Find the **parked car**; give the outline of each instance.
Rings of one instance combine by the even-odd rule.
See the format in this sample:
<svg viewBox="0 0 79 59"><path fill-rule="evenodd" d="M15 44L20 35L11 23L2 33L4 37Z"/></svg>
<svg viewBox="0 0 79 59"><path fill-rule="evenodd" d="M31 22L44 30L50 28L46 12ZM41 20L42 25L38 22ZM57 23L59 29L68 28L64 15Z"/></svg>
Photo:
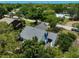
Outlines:
<svg viewBox="0 0 79 59"><path fill-rule="evenodd" d="M77 32L79 32L79 29L75 28L73 28L70 30Z"/></svg>

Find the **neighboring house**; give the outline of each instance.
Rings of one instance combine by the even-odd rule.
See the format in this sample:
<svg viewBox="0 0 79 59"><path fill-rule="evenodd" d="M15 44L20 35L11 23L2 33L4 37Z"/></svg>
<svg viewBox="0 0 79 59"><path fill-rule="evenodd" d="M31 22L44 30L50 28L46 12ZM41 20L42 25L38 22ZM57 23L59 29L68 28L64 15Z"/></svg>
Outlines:
<svg viewBox="0 0 79 59"><path fill-rule="evenodd" d="M47 32L45 30L34 28L35 27L26 26L22 32L20 34L20 38L23 38L23 40L30 40L28 39L32 40L34 38L32 37L37 37L38 38L38 42L42 40L43 41L45 41L45 36L43 35ZM51 46L55 46L54 45L57 39L57 34L52 32L48 32L48 42L51 41L50 44L51 42Z"/></svg>
<svg viewBox="0 0 79 59"><path fill-rule="evenodd" d="M64 18L65 15L61 13L56 13L56 17L63 18Z"/></svg>
<svg viewBox="0 0 79 59"><path fill-rule="evenodd" d="M61 18L67 18L67 19L71 18L70 15L70 14L58 13L56 13L56 17Z"/></svg>
<svg viewBox="0 0 79 59"><path fill-rule="evenodd" d="M49 26L48 27L49 23L44 22L40 22L42 23L36 26L35 27L35 28L45 30L47 30Z"/></svg>
<svg viewBox="0 0 79 59"><path fill-rule="evenodd" d="M5 18L7 17L3 18L0 20L0 22L7 22L5 23L10 24L16 19L10 18Z"/></svg>
<svg viewBox="0 0 79 59"><path fill-rule="evenodd" d="M26 26L19 20L14 20L14 21L10 23L13 25L14 29L24 29L22 28Z"/></svg>
<svg viewBox="0 0 79 59"><path fill-rule="evenodd" d="M20 20L14 17L15 18L4 18L0 20L0 22L5 22L10 25L11 23L13 25L14 29L17 29L25 27L24 26Z"/></svg>

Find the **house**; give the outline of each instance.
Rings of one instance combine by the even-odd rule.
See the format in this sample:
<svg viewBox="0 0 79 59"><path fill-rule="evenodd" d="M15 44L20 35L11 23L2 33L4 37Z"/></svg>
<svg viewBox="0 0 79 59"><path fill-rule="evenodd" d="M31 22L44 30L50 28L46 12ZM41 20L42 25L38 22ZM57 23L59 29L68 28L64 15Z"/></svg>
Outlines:
<svg viewBox="0 0 79 59"><path fill-rule="evenodd" d="M56 17L63 18L64 18L65 15L61 13L56 13Z"/></svg>
<svg viewBox="0 0 79 59"><path fill-rule="evenodd" d="M55 17L62 18L67 18L67 19L71 18L70 15L71 14L59 13L54 14L57 16Z"/></svg>
<svg viewBox="0 0 79 59"><path fill-rule="evenodd" d="M24 40L32 40L34 38L32 37L37 37L38 39L38 43L40 41L44 41L45 43L45 36L44 35L47 31L41 29L33 28L35 27L26 26L20 34L20 38L22 38ZM48 32L48 42L52 43L51 44L51 46L55 46L54 45L57 39L57 34L52 32ZM51 41L52 42L50 42L50 41Z"/></svg>
<svg viewBox="0 0 79 59"><path fill-rule="evenodd" d="M50 27L48 26L49 24L50 23L43 22L42 22L36 26L35 27L35 28L45 30L46 30Z"/></svg>
<svg viewBox="0 0 79 59"><path fill-rule="evenodd" d="M14 20L14 21L10 23L13 25L14 29L22 29L25 25L19 20Z"/></svg>
<svg viewBox="0 0 79 59"><path fill-rule="evenodd" d="M10 24L16 19L10 18L5 18L7 17L3 18L0 20L0 22L7 22L5 23Z"/></svg>
<svg viewBox="0 0 79 59"><path fill-rule="evenodd" d="M14 29L17 29L25 27L24 26L20 20L16 18L4 18L0 20L0 22L5 22L10 25L11 23L13 25Z"/></svg>

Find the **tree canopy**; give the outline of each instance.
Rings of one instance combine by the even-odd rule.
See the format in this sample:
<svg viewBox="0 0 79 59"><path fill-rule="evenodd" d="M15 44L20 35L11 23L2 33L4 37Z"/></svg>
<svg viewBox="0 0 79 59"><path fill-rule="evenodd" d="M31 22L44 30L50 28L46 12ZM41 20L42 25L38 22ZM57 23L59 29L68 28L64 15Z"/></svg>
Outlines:
<svg viewBox="0 0 79 59"><path fill-rule="evenodd" d="M68 51L69 47L71 46L73 41L76 40L76 35L70 32L66 31L62 31L59 33L58 44L60 48L63 52Z"/></svg>

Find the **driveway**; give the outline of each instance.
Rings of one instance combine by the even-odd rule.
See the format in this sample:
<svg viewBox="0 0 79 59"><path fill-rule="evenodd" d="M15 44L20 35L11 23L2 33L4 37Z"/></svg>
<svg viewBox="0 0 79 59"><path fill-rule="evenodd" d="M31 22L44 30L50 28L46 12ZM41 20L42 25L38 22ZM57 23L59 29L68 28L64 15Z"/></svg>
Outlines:
<svg viewBox="0 0 79 59"><path fill-rule="evenodd" d="M71 26L75 23L79 23L79 21L72 21L68 22L64 25Z"/></svg>
<svg viewBox="0 0 79 59"><path fill-rule="evenodd" d="M77 35L77 39L73 42L72 46L76 46L79 47L79 36L76 32L72 32ZM64 25L71 26L76 23L79 23L79 21L72 21L68 22Z"/></svg>

